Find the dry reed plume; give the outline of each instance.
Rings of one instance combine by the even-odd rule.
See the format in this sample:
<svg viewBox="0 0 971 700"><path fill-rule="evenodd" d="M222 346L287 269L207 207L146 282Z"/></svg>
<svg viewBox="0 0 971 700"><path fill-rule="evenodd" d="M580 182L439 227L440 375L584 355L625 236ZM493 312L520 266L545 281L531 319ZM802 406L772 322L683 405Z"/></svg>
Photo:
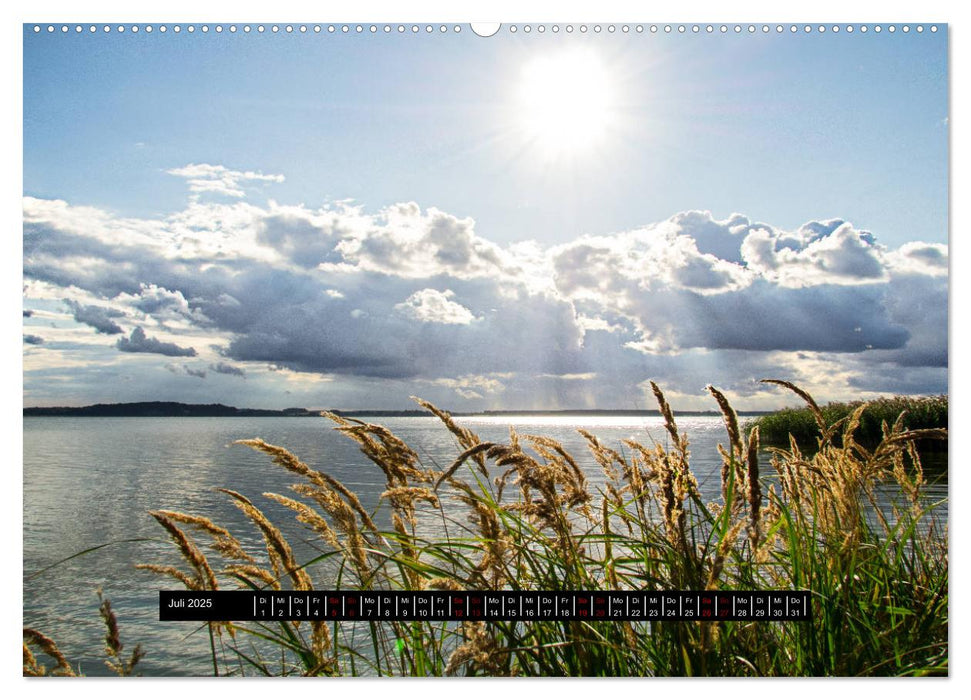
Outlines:
<svg viewBox="0 0 971 700"><path fill-rule="evenodd" d="M23 676L29 677L50 676L75 676L80 675L68 661L53 639L32 628L23 627ZM136 645L130 656L126 659L122 654L124 646L121 640L117 618L110 602L99 589L97 593L100 602L99 613L106 630L104 642L105 665L118 676L133 676L136 665L146 656L140 644ZM57 664L50 670L36 658L35 651L47 656Z"/></svg>
<svg viewBox="0 0 971 700"><path fill-rule="evenodd" d="M689 445L658 385L651 383L664 423L668 445L625 441L621 450L613 449L588 432L580 431L605 480L595 493L587 467L550 437L509 433L508 443L486 442L438 408L418 399L454 435L460 454L445 469L424 467L417 453L385 427L328 414L338 432L353 440L384 475L388 529L336 478L309 467L284 448L253 439L238 443L269 455L273 462L297 477L292 497L268 492L262 496L285 506L318 541L321 552L338 554L338 568L298 563L284 531L246 496L223 488L264 537L265 556L246 551L228 531L205 518L165 510L151 513L168 532L187 570L159 564L142 565L194 589L217 589L222 578L256 588L278 588L285 577L300 591L313 588L311 575L338 576L341 586L364 590L557 589L699 589L808 588L817 593L819 605L843 595L844 584L829 586L815 557L838 557L824 567L849 566L846 553L871 541L863 506L876 507L886 541L903 551L916 545L901 540L900 521L916 522L925 515L924 479L914 441L947 437L942 430L907 431L899 420L884 427L884 441L870 450L854 441L860 411L838 425L826 425L814 399L791 383L772 380L805 399L821 427L817 450L805 455L793 440L787 449L770 448L775 475L760 474L758 428L745 434L726 396L714 387L707 388L723 414L728 441L722 451L721 503L703 504L690 463ZM822 661L779 657L771 649L809 642L785 633L725 623L702 623L652 628L650 635L634 623L605 627L577 621L568 623L468 624L457 626L394 622L371 625L367 667L379 674L485 673L489 675L583 673L773 673L784 667L803 673L844 668L846 653ZM293 624L272 636L264 629L234 624L234 629L287 640L292 665L283 671L335 675L364 662L348 625L312 625L310 640ZM910 505L890 519L880 512L875 485L896 482ZM193 528L211 539L208 557L179 525ZM934 569L931 559L909 565ZM925 595L940 589L930 578ZM898 586L886 597L906 594Z"/></svg>

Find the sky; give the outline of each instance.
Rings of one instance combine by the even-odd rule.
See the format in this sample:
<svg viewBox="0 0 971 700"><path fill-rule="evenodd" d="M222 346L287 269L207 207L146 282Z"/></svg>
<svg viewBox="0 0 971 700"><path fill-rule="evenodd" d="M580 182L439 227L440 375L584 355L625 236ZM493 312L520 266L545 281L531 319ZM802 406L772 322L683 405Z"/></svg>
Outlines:
<svg viewBox="0 0 971 700"><path fill-rule="evenodd" d="M414 394L453 410L571 408L653 408L648 381L658 381L677 409L712 408L703 386L712 382L744 409L772 408L792 401L756 380L769 376L794 381L824 400L948 392L947 31L897 32L769 31L657 31L590 23L586 33L505 27L487 40L462 27L348 31L241 32L184 31L69 32L23 29L23 263L24 405L82 405L99 402L166 400L259 407L409 408Z"/></svg>

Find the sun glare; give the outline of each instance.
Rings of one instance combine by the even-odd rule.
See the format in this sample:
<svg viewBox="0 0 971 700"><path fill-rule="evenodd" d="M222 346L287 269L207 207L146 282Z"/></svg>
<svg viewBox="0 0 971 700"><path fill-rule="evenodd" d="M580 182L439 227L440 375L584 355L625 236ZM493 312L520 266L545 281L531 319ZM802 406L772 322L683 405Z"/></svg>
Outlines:
<svg viewBox="0 0 971 700"><path fill-rule="evenodd" d="M612 116L611 74L593 51L574 50L537 57L524 67L520 87L521 122L527 138L549 156L570 155L589 150L601 142L611 126Z"/></svg>

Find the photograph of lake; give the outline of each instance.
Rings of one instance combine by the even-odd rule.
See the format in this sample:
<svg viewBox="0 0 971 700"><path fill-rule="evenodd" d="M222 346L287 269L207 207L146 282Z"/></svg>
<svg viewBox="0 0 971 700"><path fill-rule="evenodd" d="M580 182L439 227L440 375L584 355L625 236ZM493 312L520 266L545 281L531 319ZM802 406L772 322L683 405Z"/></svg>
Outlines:
<svg viewBox="0 0 971 700"><path fill-rule="evenodd" d="M942 22L758 24L614 22L433 23L29 22L23 24L22 399L23 676L108 677L949 677L949 25ZM161 619L163 594L176 596L175 619ZM231 594L248 605L238 616L222 612Z"/></svg>

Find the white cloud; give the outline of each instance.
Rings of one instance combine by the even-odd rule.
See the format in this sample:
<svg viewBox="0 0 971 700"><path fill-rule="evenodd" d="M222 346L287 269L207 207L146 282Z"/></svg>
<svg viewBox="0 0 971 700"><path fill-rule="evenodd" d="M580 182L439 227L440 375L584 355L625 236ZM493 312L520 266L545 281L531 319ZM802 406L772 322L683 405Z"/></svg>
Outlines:
<svg viewBox="0 0 971 700"><path fill-rule="evenodd" d="M742 255L748 267L766 279L785 287L807 287L825 284L854 285L886 281L886 249L875 243L872 234L854 229L849 223L835 220L829 222L808 224L794 234L763 228L749 233L742 245Z"/></svg>
<svg viewBox="0 0 971 700"><path fill-rule="evenodd" d="M597 377L597 373L593 372L588 372L586 373L562 374L561 375L547 374L542 374L538 376L541 378L555 379L563 381L591 381Z"/></svg>
<svg viewBox="0 0 971 700"><path fill-rule="evenodd" d="M483 399L485 394L500 394L506 389L505 384L499 379L507 377L506 373L488 375L465 375L455 378L445 377L434 380L431 384L448 388L452 390L461 397L467 399Z"/></svg>
<svg viewBox="0 0 971 700"><path fill-rule="evenodd" d="M334 248L342 261L355 266L358 270L380 272L406 278L426 278L438 275L447 275L460 279L469 279L477 277L515 276L521 272L513 255L474 233L474 220L467 218L461 219L434 208L422 212L419 206L413 202L387 207L369 221L369 225L348 230Z"/></svg>
<svg viewBox="0 0 971 700"><path fill-rule="evenodd" d="M620 332L624 330L624 326L617 324L612 324L603 318L587 316L579 312L576 317L576 322L579 328L585 331L601 330L611 332Z"/></svg>
<svg viewBox="0 0 971 700"><path fill-rule="evenodd" d="M169 174L186 179L191 192L197 194L211 193L240 198L245 197L244 184L256 182L269 182L282 183L285 179L283 175L265 175L260 172L231 170L221 165L213 165L202 163L189 165L165 171Z"/></svg>
<svg viewBox="0 0 971 700"><path fill-rule="evenodd" d="M910 242L905 244L898 249L887 254L888 267L893 273L904 274L912 274L936 277L946 277L948 273L949 256L947 247L943 245L918 242Z"/></svg>
<svg viewBox="0 0 971 700"><path fill-rule="evenodd" d="M668 289L687 290L700 294L714 294L741 289L751 282L752 274L739 264L721 259L712 254L700 252L694 238L671 220L654 226L609 236L584 237L551 250L557 288L571 299L587 299L601 300L605 297L633 292L639 294Z"/></svg>
<svg viewBox="0 0 971 700"><path fill-rule="evenodd" d="M467 308L451 300L455 295L451 290L439 291L428 287L415 292L403 302L395 305L395 309L407 317L423 322L431 323L467 325L476 318Z"/></svg>

